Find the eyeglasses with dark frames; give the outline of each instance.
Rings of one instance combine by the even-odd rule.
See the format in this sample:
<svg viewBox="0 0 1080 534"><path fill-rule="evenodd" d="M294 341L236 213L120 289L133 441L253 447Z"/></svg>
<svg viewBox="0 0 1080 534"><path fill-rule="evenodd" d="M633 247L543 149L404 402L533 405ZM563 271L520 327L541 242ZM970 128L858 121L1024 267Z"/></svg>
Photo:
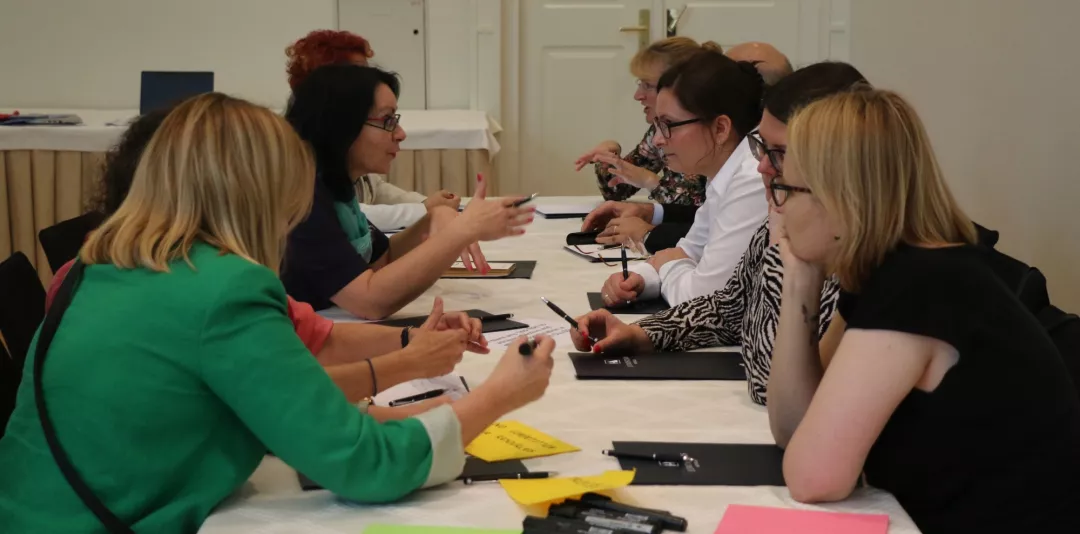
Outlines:
<svg viewBox="0 0 1080 534"><path fill-rule="evenodd" d="M389 132L394 132L399 123L401 115L399 114L395 114L382 117L369 117L365 123Z"/></svg>
<svg viewBox="0 0 1080 534"><path fill-rule="evenodd" d="M769 186L769 190L774 206L779 207L784 204L792 193L801 193L812 194L812 191L808 188L798 186L794 186L778 182L779 176L774 176L770 181Z"/></svg>
<svg viewBox="0 0 1080 534"><path fill-rule="evenodd" d="M671 135L671 129L681 126L698 122L702 120L701 118L697 118L674 122L668 122L658 118L654 120L654 126L661 134L666 139L670 139Z"/></svg>
<svg viewBox="0 0 1080 534"><path fill-rule="evenodd" d="M759 161L766 157L768 157L770 163L777 173L781 173L783 169L783 164L786 153L786 149L769 149L759 133L753 132L748 137L750 148L753 156Z"/></svg>

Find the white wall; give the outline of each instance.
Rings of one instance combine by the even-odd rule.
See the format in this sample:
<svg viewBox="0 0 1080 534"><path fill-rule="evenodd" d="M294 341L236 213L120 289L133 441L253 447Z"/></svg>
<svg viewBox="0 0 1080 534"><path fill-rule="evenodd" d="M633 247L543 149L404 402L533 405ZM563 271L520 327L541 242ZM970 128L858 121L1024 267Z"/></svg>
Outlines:
<svg viewBox="0 0 1080 534"><path fill-rule="evenodd" d="M1080 151L1080 69L1076 53L1080 46L1074 23L1080 19L1080 2L1073 0L860 0L852 2L851 55L853 62L875 85L895 89L913 102L927 126L952 189L972 218L1003 234L998 248L1038 267L1048 276L1052 300L1074 312L1080 312L1080 223L1075 215L1080 207L1080 172L1075 161Z"/></svg>
<svg viewBox="0 0 1080 534"><path fill-rule="evenodd" d="M337 29L337 0L0 0L0 106L7 108L62 108L135 109L139 101L139 75L142 70L214 70L216 89L279 109L287 100L284 47L313 29ZM433 109L483 109L498 119L501 113L500 0L427 0L427 62L428 108ZM378 60L380 53L380 42L372 42Z"/></svg>
<svg viewBox="0 0 1080 534"><path fill-rule="evenodd" d="M214 70L216 88L273 107L284 106L288 93L284 70L284 47L313 29L336 28L336 0L0 0L0 105L8 107L130 109L138 107L141 70Z"/></svg>

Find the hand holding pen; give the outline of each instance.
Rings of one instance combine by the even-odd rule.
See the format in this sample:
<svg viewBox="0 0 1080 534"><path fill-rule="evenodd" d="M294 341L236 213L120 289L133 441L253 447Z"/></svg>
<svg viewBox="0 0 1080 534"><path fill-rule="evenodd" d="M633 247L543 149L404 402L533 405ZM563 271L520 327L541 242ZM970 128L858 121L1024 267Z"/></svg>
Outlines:
<svg viewBox="0 0 1080 534"><path fill-rule="evenodd" d="M485 390L483 394L493 396L492 403L507 411L519 408L541 397L547 388L554 362L551 355L555 347L554 339L540 334L531 341L523 336L517 339L507 350L483 385L473 390L473 395ZM528 356L523 356L523 351L530 352Z"/></svg>

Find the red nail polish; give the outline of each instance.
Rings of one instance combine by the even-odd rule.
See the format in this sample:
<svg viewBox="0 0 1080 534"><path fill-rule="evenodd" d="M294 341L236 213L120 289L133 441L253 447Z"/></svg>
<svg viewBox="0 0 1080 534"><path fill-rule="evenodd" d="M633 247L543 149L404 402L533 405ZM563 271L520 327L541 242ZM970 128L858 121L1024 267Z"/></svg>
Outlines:
<svg viewBox="0 0 1080 534"><path fill-rule="evenodd" d="M600 347L597 345L593 345L592 350L593 353L600 353L601 351Z"/></svg>

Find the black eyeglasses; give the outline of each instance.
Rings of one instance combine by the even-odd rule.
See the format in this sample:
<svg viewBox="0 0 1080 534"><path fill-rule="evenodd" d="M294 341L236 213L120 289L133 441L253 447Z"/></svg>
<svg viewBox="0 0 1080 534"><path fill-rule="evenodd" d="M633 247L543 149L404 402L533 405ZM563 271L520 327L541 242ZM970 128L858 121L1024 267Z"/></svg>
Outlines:
<svg viewBox="0 0 1080 534"><path fill-rule="evenodd" d="M781 173L783 169L783 165L786 149L768 149L763 139L759 133L753 132L748 136L749 144L752 154L759 162L767 156L770 163L777 173Z"/></svg>
<svg viewBox="0 0 1080 534"><path fill-rule="evenodd" d="M365 123L390 132L394 132L399 123L401 115L399 114L395 114L382 117L369 117Z"/></svg>
<svg viewBox="0 0 1080 534"><path fill-rule="evenodd" d="M666 139L670 139L671 135L671 129L681 126L698 122L702 120L701 118L697 118L674 122L667 122L658 118L654 120L654 126L661 134Z"/></svg>
<svg viewBox="0 0 1080 534"><path fill-rule="evenodd" d="M779 176L775 176L770 180L769 187L770 193L774 206L778 207L783 205L789 197L791 193L799 192L808 194L812 194L811 190L807 188L798 186L794 186L778 182Z"/></svg>

